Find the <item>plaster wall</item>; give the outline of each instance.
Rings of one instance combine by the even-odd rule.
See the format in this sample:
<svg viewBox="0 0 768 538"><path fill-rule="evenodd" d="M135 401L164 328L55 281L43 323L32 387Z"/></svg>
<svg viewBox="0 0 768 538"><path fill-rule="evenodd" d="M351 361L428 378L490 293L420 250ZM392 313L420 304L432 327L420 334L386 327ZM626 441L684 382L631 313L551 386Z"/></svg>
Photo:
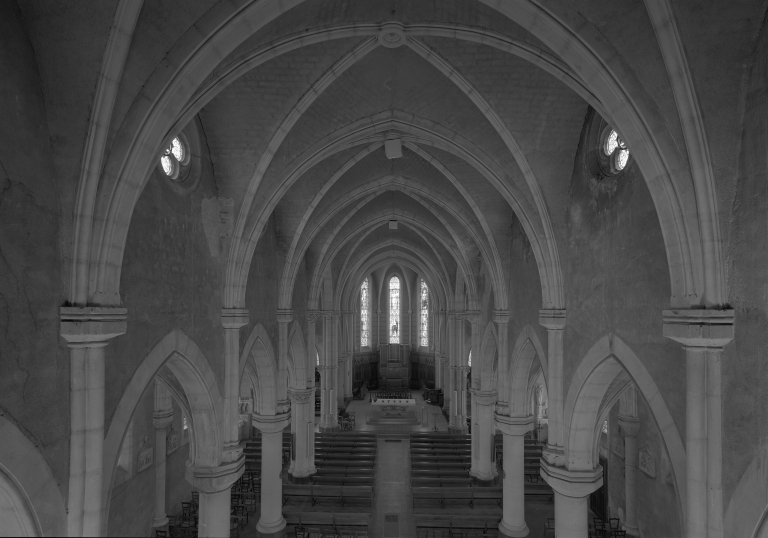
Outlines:
<svg viewBox="0 0 768 538"><path fill-rule="evenodd" d="M768 431L762 418L768 410L768 387L765 362L768 340L765 328L768 324L768 237L768 158L765 148L768 143L768 72L765 63L768 58L768 38L763 27L758 44L748 68L749 73L743 121L743 131L740 135L739 171L732 205L728 208L731 232L727 252L729 301L735 312L735 339L726 349L722 361L723 431L723 499L725 515L725 536L744 536L753 531L768 502L768 479L765 475L765 452L768 447Z"/></svg>
<svg viewBox="0 0 768 538"><path fill-rule="evenodd" d="M64 243L61 233L63 214L60 186L57 182L52 145L56 143L49 130L44 89L38 69L38 60L22 13L16 2L1 2L0 7L0 141L0 413L23 433L46 460L65 499L68 491L69 453L69 350L59 340L59 308L65 300L65 277L62 271Z"/></svg>

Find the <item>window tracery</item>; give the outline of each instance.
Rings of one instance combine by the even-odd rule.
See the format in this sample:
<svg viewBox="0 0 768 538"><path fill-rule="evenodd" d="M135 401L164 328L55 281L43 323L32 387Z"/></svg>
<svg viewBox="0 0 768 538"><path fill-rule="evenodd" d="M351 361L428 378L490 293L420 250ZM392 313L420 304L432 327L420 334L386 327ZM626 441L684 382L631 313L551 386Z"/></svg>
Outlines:
<svg viewBox="0 0 768 538"><path fill-rule="evenodd" d="M611 172L615 174L624 170L628 164L630 156L630 151L625 142L614 128L607 127L604 132L602 143L602 152L609 161Z"/></svg>
<svg viewBox="0 0 768 538"><path fill-rule="evenodd" d="M361 285L360 292L360 343L361 347L366 347L370 346L370 307L369 284L369 280L367 277Z"/></svg>
<svg viewBox="0 0 768 538"><path fill-rule="evenodd" d="M425 281L421 278L420 285L420 345L423 347L428 347L429 343L428 329L429 315L429 292L428 287Z"/></svg>
<svg viewBox="0 0 768 538"><path fill-rule="evenodd" d="M400 279L396 276L392 276L389 282L389 304L389 312L390 316L389 323L390 327L389 334L389 342L396 344L400 343L400 327L399 323L400 319Z"/></svg>
<svg viewBox="0 0 768 538"><path fill-rule="evenodd" d="M165 175L176 182L180 177L181 168L189 164L189 150L182 136L180 135L173 138L169 144L164 150L160 158L160 166Z"/></svg>

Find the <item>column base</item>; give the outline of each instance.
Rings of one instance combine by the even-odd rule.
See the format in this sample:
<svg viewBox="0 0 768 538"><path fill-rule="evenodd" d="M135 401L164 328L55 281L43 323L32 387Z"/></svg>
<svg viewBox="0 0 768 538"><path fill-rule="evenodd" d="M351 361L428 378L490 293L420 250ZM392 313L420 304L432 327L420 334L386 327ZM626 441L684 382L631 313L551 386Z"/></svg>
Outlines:
<svg viewBox="0 0 768 538"><path fill-rule="evenodd" d="M154 519L152 523L152 527L155 528L159 528L168 525L169 521L167 517L164 517L160 519Z"/></svg>
<svg viewBox="0 0 768 538"><path fill-rule="evenodd" d="M480 476L473 476L475 486L486 487L495 486L495 480L493 476L489 478L485 478Z"/></svg>
<svg viewBox="0 0 768 538"><path fill-rule="evenodd" d="M259 536L268 536L278 538L278 536L285 534L284 530L287 524L285 519L282 516L279 521L274 523L268 524L264 524L260 519L256 527L258 537Z"/></svg>
<svg viewBox="0 0 768 538"><path fill-rule="evenodd" d="M311 482L310 474L303 475L299 476L291 474L289 478L290 483L295 484L307 484Z"/></svg>
<svg viewBox="0 0 768 538"><path fill-rule="evenodd" d="M626 524L623 525L623 530L625 530L627 534L628 535L635 536L639 536L640 534L639 528L635 526L630 526Z"/></svg>
<svg viewBox="0 0 768 538"><path fill-rule="evenodd" d="M448 428L448 432L454 434L461 434L466 435L467 433L467 429L465 426L464 428L455 426L449 426Z"/></svg>
<svg viewBox="0 0 768 538"><path fill-rule="evenodd" d="M503 520L498 525L499 532L503 535L513 538L523 538L529 535L530 531L526 524L519 526L512 527L506 525Z"/></svg>
<svg viewBox="0 0 768 538"><path fill-rule="evenodd" d="M319 430L322 434L323 433L337 432L339 429L338 425L330 426L325 426L321 425L319 426Z"/></svg>

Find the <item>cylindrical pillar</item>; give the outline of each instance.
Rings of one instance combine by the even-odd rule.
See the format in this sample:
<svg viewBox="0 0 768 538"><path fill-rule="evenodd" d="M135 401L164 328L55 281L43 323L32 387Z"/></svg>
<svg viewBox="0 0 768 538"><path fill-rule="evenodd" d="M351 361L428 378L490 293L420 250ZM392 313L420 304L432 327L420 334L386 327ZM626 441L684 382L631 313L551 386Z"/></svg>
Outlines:
<svg viewBox="0 0 768 538"><path fill-rule="evenodd" d="M104 431L105 348L109 340L125 333L127 328L127 310L123 308L80 307L61 307L60 312L61 319L60 334L68 342L70 349L70 458L68 532L69 536L100 536L105 534L102 505L104 465L103 458Z"/></svg>
<svg viewBox="0 0 768 538"><path fill-rule="evenodd" d="M496 426L503 433L503 518L498 527L501 533L514 538L527 536L529 532L525 519L524 480L525 476L524 461L524 437L533 425L533 416L512 417L496 414L494 418Z"/></svg>
<svg viewBox="0 0 768 538"><path fill-rule="evenodd" d="M693 538L707 538L707 481L706 470L707 466L706 397L706 366L704 348L687 348L686 385L686 475L687 491L688 537Z"/></svg>
<svg viewBox="0 0 768 538"><path fill-rule="evenodd" d="M229 488L214 492L206 492L202 491L199 493L198 532L198 536L203 537L229 537L230 533L230 524L231 496L230 489Z"/></svg>
<svg viewBox="0 0 768 538"><path fill-rule="evenodd" d="M554 490L555 506L555 536L573 538L588 538L588 496L603 484L602 465L594 469L570 470L561 466L553 466L542 459L540 474Z"/></svg>
<svg viewBox="0 0 768 538"><path fill-rule="evenodd" d="M637 439L635 435L626 435L624 439L625 453L625 518L624 529L628 534L636 536L640 534L637 522L637 511L636 492L637 470L638 458Z"/></svg>
<svg viewBox="0 0 768 538"><path fill-rule="evenodd" d="M290 413L284 413L279 415L254 417L256 425L262 433L261 486L261 516L256 528L259 533L266 534L272 534L280 531L285 527L286 523L282 515L282 430L288 425L290 418Z"/></svg>
<svg viewBox="0 0 768 538"><path fill-rule="evenodd" d="M308 425L313 423L312 416L314 409L310 409L310 399L313 394L313 389L305 389L297 390L289 390L292 404L292 415L291 426L295 441L293 449L294 456L289 473L296 478L302 478L310 475L309 454L309 430Z"/></svg>
<svg viewBox="0 0 768 538"><path fill-rule="evenodd" d="M167 428L173 421L173 412L171 396L165 386L156 378L155 383L153 422L155 430L154 464L155 470L155 498L153 528L164 527L168 522L165 500L166 496L166 450Z"/></svg>
<svg viewBox="0 0 768 538"><path fill-rule="evenodd" d="M572 497L561 494L556 491L554 495L555 497L555 536L559 537L578 538L588 538L588 496L580 497Z"/></svg>
<svg viewBox="0 0 768 538"><path fill-rule="evenodd" d="M475 445L474 439L477 439L475 455L476 461L475 478L482 481L490 481L494 479L493 467L491 459L494 448L494 434L495 430L494 411L497 395L496 391L486 391L472 390L476 420L473 416L473 423L477 426L472 428L473 445Z"/></svg>

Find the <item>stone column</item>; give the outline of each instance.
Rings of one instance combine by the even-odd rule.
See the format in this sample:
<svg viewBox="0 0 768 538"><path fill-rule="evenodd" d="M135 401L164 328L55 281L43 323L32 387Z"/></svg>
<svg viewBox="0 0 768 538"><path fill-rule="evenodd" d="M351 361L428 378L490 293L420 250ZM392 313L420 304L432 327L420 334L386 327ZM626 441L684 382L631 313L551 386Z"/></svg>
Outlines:
<svg viewBox="0 0 768 538"><path fill-rule="evenodd" d="M637 440L636 436L639 429L639 419L637 415L637 409L635 387L631 386L622 395L620 400L619 425L624 438L625 486L625 521L623 527L628 535L639 536L639 529L637 523L637 514L636 491L638 456Z"/></svg>
<svg viewBox="0 0 768 538"><path fill-rule="evenodd" d="M473 445L475 445L476 467L474 477L483 482L489 482L494 479L493 466L491 460L491 451L494 445L494 435L495 431L494 412L497 396L496 391L482 391L472 389L472 395L475 405L474 411L477 415L477 419L472 421L477 425L472 430Z"/></svg>
<svg viewBox="0 0 768 538"><path fill-rule="evenodd" d="M246 458L242 455L236 462L227 462L215 467L192 467L188 465L186 473L187 480L199 491L198 536L203 537L228 537L230 529L231 487L243 473Z"/></svg>
<svg viewBox="0 0 768 538"><path fill-rule="evenodd" d="M496 407L499 413L503 415L508 414L509 400L509 375L508 371L509 365L509 342L508 331L509 315L508 311L497 310L493 312L493 321L497 326L497 348L498 354L497 381L498 391Z"/></svg>
<svg viewBox="0 0 768 538"><path fill-rule="evenodd" d="M315 380L315 366L308 370L307 387L312 388L309 405L309 412L307 428L308 458L308 470L309 474L314 474L316 470L314 463L314 448L315 432L314 428L316 391ZM316 340L316 323L320 316L320 311L310 311L307 313L308 329L308 352L312 358L310 363L315 365L317 359Z"/></svg>
<svg viewBox="0 0 768 538"><path fill-rule="evenodd" d="M603 484L602 467L598 465L597 469L589 470L569 470L563 467L553 466L542 460L541 467L541 475L554 490L555 504L555 536L573 538L588 538L588 513L589 495Z"/></svg>
<svg viewBox="0 0 768 538"><path fill-rule="evenodd" d="M455 329L455 316L453 311L448 311L446 318L446 341L447 339L446 361L443 366L444 382L444 398L443 409L448 411L448 427L450 432L453 423L453 417L454 413L453 402L453 393L455 389L454 382L454 367Z"/></svg>
<svg viewBox="0 0 768 538"><path fill-rule="evenodd" d="M242 453L239 437L240 353L239 336L240 328L247 325L249 321L247 309L223 308L221 312L221 322L224 328L224 359L225 381L224 387L225 417L226 425L224 439L223 462L236 462Z"/></svg>
<svg viewBox="0 0 768 538"><path fill-rule="evenodd" d="M287 391L288 389L288 336L290 325L293 320L293 310L280 309L277 311L278 331L278 367L277 390L278 414L289 407L289 403Z"/></svg>
<svg viewBox="0 0 768 538"><path fill-rule="evenodd" d="M165 501L166 495L166 446L167 428L173 421L173 412L171 395L166 388L159 380L155 379L155 385L153 423L155 430L155 452L154 456L155 478L155 506L153 524L153 528L163 527L168 524Z"/></svg>
<svg viewBox="0 0 768 538"><path fill-rule="evenodd" d="M372 349L378 349L380 342L381 344L380 331L380 326L381 310L377 308L376 315L376 343L374 348L372 345ZM379 300L377 297L377 302L378 304Z"/></svg>
<svg viewBox="0 0 768 538"><path fill-rule="evenodd" d="M721 368L720 364L723 347L732 340L734 333L734 310L664 310L664 336L681 343L684 347L686 355L686 473L687 498L686 505L687 538L719 538L723 536L722 521L722 477Z"/></svg>
<svg viewBox="0 0 768 538"><path fill-rule="evenodd" d="M314 407L314 401L311 399L314 391L311 389L293 389L289 390L289 394L292 404L292 420L291 418L292 431L295 435L295 443L293 449L295 458L292 462L292 467L289 471L294 478L298 479L308 477L311 473L309 459L310 454L309 449L309 430L308 425L313 425Z"/></svg>
<svg viewBox="0 0 768 538"><path fill-rule="evenodd" d="M525 537L530 533L525 521L524 490L525 468L524 453L525 447L524 436L533 426L533 416L515 417L495 414L496 428L501 429L503 436L503 518L499 525L499 531L506 536L515 537Z"/></svg>
<svg viewBox="0 0 768 538"><path fill-rule="evenodd" d="M105 348L110 340L125 333L127 329L127 310L123 308L80 307L61 307L60 312L60 334L67 342L70 349L70 449L68 511L68 536L102 536L105 532L106 523L102 520L103 472L105 361Z"/></svg>
<svg viewBox="0 0 768 538"><path fill-rule="evenodd" d="M256 530L262 534L276 534L285 528L286 522L282 515L282 431L289 423L291 417L289 412L283 414L270 416L260 415L255 417L255 425L262 433L261 492L261 515Z"/></svg>
<svg viewBox="0 0 768 538"><path fill-rule="evenodd" d="M563 446L563 407L564 403L563 374L563 334L566 323L566 310L540 310L539 319L541 325L547 328L548 336L547 354L548 362L547 388L548 392L548 437L547 444L543 452L543 457L550 465L563 466L565 462Z"/></svg>
<svg viewBox="0 0 768 538"><path fill-rule="evenodd" d="M480 350L480 339L481 317L479 312L467 312L466 319L471 323L471 348L474 352L477 367L469 369L470 377L470 400L471 407L470 418L472 425L470 432L472 440L471 447L471 466L470 475L482 480L490 480L487 478L480 478L480 444L485 441L479 437L489 431L489 426L485 425L481 426L477 399L475 395L481 388L480 378L482 357ZM491 421L490 431L493 430L492 408L490 413L485 419ZM464 367L469 365L464 363L464 346L462 346L461 360ZM466 387L466 380L464 380L462 387ZM481 387L485 390L491 389L490 387Z"/></svg>
<svg viewBox="0 0 768 538"><path fill-rule="evenodd" d="M344 371L344 398L352 398L353 392L352 370L355 340L355 333L354 329L355 311L342 311L344 331L344 337L346 352L344 355L346 361Z"/></svg>
<svg viewBox="0 0 768 538"><path fill-rule="evenodd" d="M331 311L323 311L323 322L324 336L323 341L324 351L324 355L321 360L321 416L320 427L321 431L335 431L338 429L336 392L337 374L338 367L337 358L334 354L334 317Z"/></svg>

